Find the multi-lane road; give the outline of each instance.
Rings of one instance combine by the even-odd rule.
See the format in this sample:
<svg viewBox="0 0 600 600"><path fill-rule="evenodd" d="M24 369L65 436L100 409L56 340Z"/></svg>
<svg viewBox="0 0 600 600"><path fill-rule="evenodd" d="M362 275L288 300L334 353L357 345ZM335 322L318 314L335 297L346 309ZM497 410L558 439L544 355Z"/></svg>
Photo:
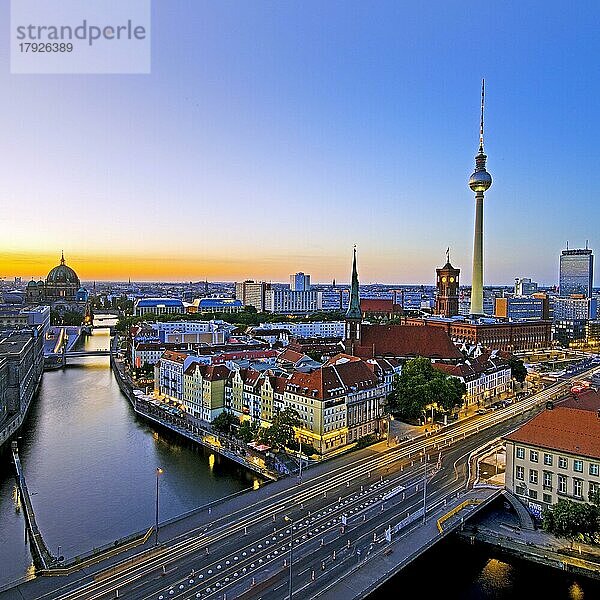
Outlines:
<svg viewBox="0 0 600 600"><path fill-rule="evenodd" d="M54 589L31 597L68 600L90 600L120 597L148 600L207 598L215 599L250 598L281 599L289 596L291 554L292 594L297 597L313 597L329 583L369 556L384 537L387 528L419 510L456 495L467 483L469 453L483 444L506 433L531 417L532 412L549 400L561 397L569 389L570 381L565 381L508 407L487 413L388 449L382 444L377 450L354 460L348 458L332 461L327 469L317 473L306 472L303 483L279 489L273 483L263 489L274 492L265 494L252 504L253 495L245 495L246 505L221 514L155 548L143 551L94 574L55 581ZM592 371L576 376L581 378Z"/></svg>

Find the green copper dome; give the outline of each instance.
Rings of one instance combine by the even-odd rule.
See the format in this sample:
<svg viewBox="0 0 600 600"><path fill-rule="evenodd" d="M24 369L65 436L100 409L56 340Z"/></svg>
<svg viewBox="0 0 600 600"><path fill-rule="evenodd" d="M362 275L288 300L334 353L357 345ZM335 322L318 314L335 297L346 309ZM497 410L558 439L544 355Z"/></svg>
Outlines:
<svg viewBox="0 0 600 600"><path fill-rule="evenodd" d="M53 268L49 273L46 280L46 284L71 284L80 287L80 281L74 270L65 264L64 254L61 258L60 265Z"/></svg>

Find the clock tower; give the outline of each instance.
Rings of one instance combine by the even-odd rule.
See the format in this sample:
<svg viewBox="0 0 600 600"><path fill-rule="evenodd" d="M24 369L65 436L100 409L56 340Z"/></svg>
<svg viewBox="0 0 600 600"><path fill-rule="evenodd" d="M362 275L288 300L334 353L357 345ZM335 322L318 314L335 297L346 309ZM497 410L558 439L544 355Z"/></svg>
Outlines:
<svg viewBox="0 0 600 600"><path fill-rule="evenodd" d="M436 283L436 291L435 314L447 317L455 316L459 314L458 306L459 298L459 280L460 270L453 267L450 262L448 249L446 264L441 268L436 269L437 278Z"/></svg>

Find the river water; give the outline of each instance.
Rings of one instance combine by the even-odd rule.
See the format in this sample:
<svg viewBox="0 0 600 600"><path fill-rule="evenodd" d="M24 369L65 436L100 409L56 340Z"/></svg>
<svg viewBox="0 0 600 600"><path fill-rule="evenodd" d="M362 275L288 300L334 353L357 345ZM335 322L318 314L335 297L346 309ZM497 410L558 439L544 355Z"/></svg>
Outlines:
<svg viewBox="0 0 600 600"><path fill-rule="evenodd" d="M153 428L137 418L122 395L110 370L108 357L76 359L64 370L45 373L38 397L32 408L19 442L21 458L39 525L51 550L68 558L152 525L154 518L155 470L158 465L166 471L161 479L161 520L171 518L198 506L256 484L254 476L205 450L194 448L166 434L156 432ZM406 595L449 600L503 600L540 597L546 600L600 600L600 586L594 582L568 576L513 559L500 559L485 551L446 540L391 581L374 596L374 600ZM0 464L0 587L30 573L32 559L24 539L24 518L15 503L13 468L6 453ZM108 330L96 330L85 342L85 349L109 348Z"/></svg>
<svg viewBox="0 0 600 600"><path fill-rule="evenodd" d="M46 372L19 441L20 455L38 523L50 550L68 558L150 526L154 523L156 466L164 468L160 483L161 521L173 517L206 503L255 485L255 476L210 452L178 441L167 433L158 433L146 423L137 418L119 389L110 369L108 357L75 358L65 370ZM32 560L24 538L24 519L14 502L15 481L9 453L5 453L0 464L0 587L28 573ZM85 342L85 349L103 349L109 346L108 329L97 329Z"/></svg>

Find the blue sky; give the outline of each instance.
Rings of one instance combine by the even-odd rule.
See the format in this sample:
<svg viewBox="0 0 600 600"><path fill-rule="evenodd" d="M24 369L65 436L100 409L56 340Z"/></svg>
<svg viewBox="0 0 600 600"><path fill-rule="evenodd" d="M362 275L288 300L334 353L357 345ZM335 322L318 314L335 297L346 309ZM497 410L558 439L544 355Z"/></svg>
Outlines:
<svg viewBox="0 0 600 600"><path fill-rule="evenodd" d="M486 154L494 182L485 203L485 283L511 283L516 276L530 276L543 283L556 283L560 250L566 243L600 249L600 213L591 176L598 164L598 3L518 2L289 2L169 0L153 3L151 75L10 75L7 33L0 46L0 119L4 148L0 165L0 197L5 207L0 218L1 275L42 275L55 263L61 248L83 278L232 279L251 276L282 281L298 269L312 274L314 281L349 280L352 244L358 244L361 282L431 283L449 245L453 264L462 268L464 284L470 282L474 201L467 184L477 148L481 76L486 78ZM8 20L8 1L1 0L0 21Z"/></svg>

